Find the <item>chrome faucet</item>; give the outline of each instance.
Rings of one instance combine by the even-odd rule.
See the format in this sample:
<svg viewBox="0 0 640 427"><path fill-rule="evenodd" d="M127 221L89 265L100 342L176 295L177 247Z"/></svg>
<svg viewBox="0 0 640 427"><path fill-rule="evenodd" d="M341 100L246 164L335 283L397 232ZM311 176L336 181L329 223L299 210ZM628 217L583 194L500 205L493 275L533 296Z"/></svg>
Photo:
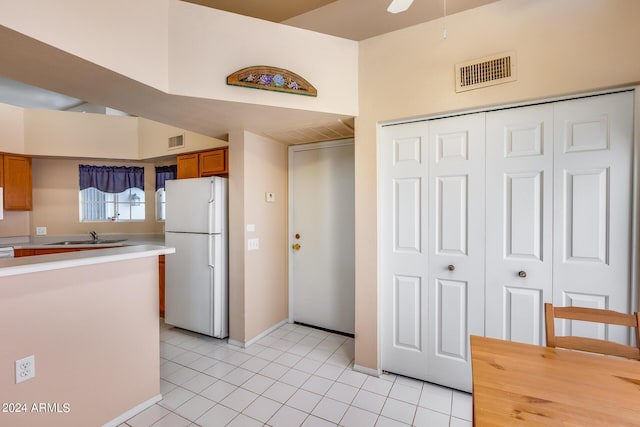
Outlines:
<svg viewBox="0 0 640 427"><path fill-rule="evenodd" d="M98 240L98 237L97 232L93 231L90 231L89 233L93 240L96 241Z"/></svg>

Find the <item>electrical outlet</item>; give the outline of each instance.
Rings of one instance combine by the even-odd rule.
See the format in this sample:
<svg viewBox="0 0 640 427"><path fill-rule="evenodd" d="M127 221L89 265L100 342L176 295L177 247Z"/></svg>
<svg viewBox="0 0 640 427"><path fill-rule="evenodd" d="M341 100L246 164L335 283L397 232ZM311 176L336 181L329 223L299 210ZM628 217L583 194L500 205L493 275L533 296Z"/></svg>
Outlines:
<svg viewBox="0 0 640 427"><path fill-rule="evenodd" d="M15 379L17 384L35 377L35 358L33 354L24 358L15 361Z"/></svg>
<svg viewBox="0 0 640 427"><path fill-rule="evenodd" d="M36 227L36 235L46 235L47 233L47 227Z"/></svg>

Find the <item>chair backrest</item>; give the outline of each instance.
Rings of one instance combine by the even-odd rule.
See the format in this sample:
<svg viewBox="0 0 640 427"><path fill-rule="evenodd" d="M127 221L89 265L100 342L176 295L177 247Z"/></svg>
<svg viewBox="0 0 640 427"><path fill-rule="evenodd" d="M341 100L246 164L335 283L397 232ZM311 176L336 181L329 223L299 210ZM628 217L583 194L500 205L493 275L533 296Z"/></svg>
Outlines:
<svg viewBox="0 0 640 427"><path fill-rule="evenodd" d="M548 347L558 347L640 360L640 339L639 330L640 316L637 312L633 314L629 314L608 310L577 307L555 307L551 304L545 303L546 337ZM555 318L626 326L635 328L636 346L626 345L610 341L576 336L556 336L554 322Z"/></svg>

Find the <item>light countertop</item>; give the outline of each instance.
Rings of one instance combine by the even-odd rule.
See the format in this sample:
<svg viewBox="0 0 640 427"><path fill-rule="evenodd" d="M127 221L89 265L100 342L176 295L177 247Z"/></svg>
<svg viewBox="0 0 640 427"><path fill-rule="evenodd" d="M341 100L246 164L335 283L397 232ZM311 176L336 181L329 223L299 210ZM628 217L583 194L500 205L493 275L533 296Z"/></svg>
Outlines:
<svg viewBox="0 0 640 427"><path fill-rule="evenodd" d="M112 240L121 240L123 241L113 243L93 244L95 243L66 245L62 244L58 245L52 244L57 242L72 241L87 241L92 239L89 235L59 235L12 237L0 238L0 247L6 247L10 246L15 249L58 248L114 247L115 246L164 245L164 233L152 234L118 233L120 234L98 234L99 239Z"/></svg>
<svg viewBox="0 0 640 427"><path fill-rule="evenodd" d="M10 276L75 267L79 266L97 264L168 254L175 253L175 248L166 247L161 245L143 245L130 245L85 251L69 252L56 254L0 259L0 278Z"/></svg>

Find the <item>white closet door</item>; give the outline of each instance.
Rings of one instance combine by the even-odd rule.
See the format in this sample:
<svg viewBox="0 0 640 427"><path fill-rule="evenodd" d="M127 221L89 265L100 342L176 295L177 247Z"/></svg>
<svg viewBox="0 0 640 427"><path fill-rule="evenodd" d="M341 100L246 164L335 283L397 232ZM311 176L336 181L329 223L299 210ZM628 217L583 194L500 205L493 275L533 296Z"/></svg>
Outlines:
<svg viewBox="0 0 640 427"><path fill-rule="evenodd" d="M551 302L552 296L553 138L553 104L547 104L490 112L486 114L487 153L486 182L487 186L486 293L486 336L538 345L544 344L544 321L543 310L544 302Z"/></svg>
<svg viewBox="0 0 640 427"><path fill-rule="evenodd" d="M416 378L426 379L428 370L427 353L427 276L428 268L427 243L427 124L421 122L385 127L381 129L380 142L380 175L381 220L380 224L381 238L381 308L382 312L381 327L382 338L381 359L382 369Z"/></svg>
<svg viewBox="0 0 640 427"><path fill-rule="evenodd" d="M429 282L428 319L428 381L471 392L471 372L469 334L484 335L484 292L485 170L485 113L436 120L429 122Z"/></svg>
<svg viewBox="0 0 640 427"><path fill-rule="evenodd" d="M553 301L555 305L595 307L630 312L633 306L630 289L632 188L633 116L633 92L623 93L560 102L555 105L554 256L553 287ZM561 332L628 342L628 335L623 328L606 328L592 324L566 321Z"/></svg>

